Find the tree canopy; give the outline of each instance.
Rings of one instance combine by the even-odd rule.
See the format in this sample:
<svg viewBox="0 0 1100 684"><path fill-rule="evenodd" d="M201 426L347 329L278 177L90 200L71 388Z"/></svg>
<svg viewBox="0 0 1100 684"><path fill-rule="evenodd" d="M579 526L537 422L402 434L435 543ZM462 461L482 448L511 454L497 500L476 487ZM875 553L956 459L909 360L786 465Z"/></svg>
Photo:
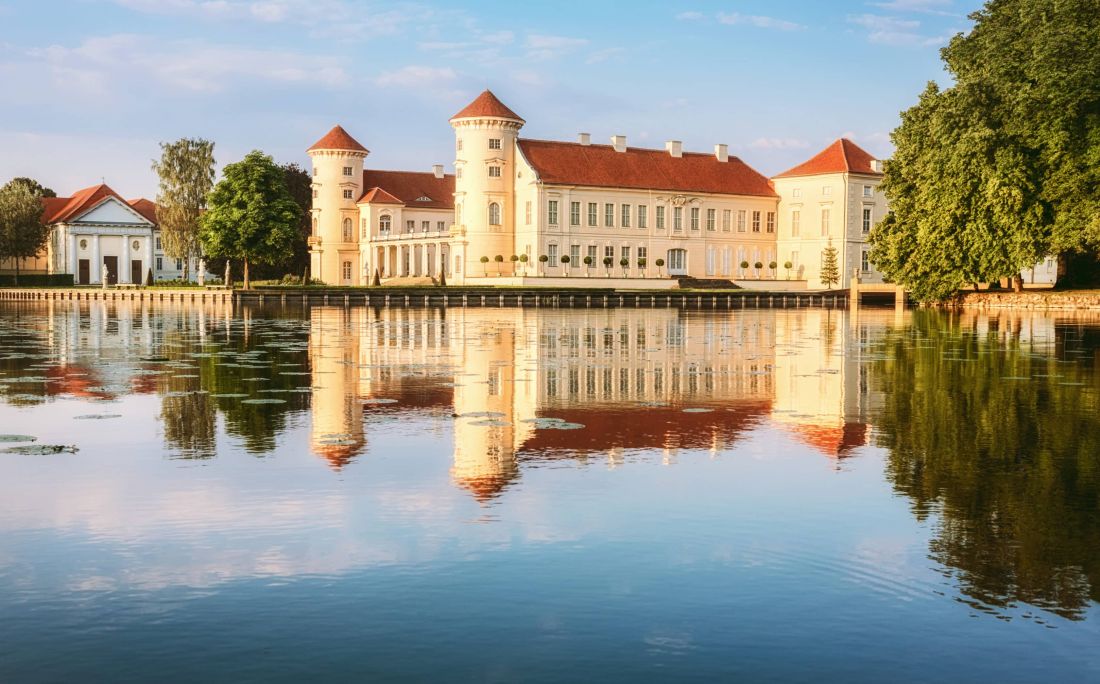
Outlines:
<svg viewBox="0 0 1100 684"><path fill-rule="evenodd" d="M173 142L160 144L162 152L160 159L154 161L152 167L159 177L159 189L157 197L157 216L165 253L168 257L184 260L184 278L188 279L191 260L202 255L199 237L199 218L206 206L206 199L213 186L215 176L214 143L208 140L183 138Z"/></svg>
<svg viewBox="0 0 1100 684"><path fill-rule="evenodd" d="M249 287L249 266L251 262L271 264L285 263L292 258L294 242L298 237L302 210L291 195L284 180L284 171L268 156L259 151L252 151L242 161L225 166L223 177L208 197L208 208L201 218L200 240L205 254L243 261L245 288Z"/></svg>
<svg viewBox="0 0 1100 684"><path fill-rule="evenodd" d="M25 179L14 179L0 189L0 258L13 260L16 285L18 281L20 260L38 255L46 245L49 237L49 228L43 222L44 206L42 202L41 187L35 182L27 183Z"/></svg>
<svg viewBox="0 0 1100 684"><path fill-rule="evenodd" d="M889 216L871 231L871 259L888 278L908 286L916 298L925 300L945 298L966 285L1016 276L1048 255L1100 247L1100 50L1100 16L1093 0L992 0L971 17L976 23L971 33L957 35L941 53L955 84L946 89L931 82L891 136L897 151L886 166L883 189L892 204Z"/></svg>
<svg viewBox="0 0 1100 684"><path fill-rule="evenodd" d="M17 177L12 179L11 184L21 183L27 185L31 191L41 197L53 198L57 196L56 192L49 188L42 186L37 180L26 177Z"/></svg>

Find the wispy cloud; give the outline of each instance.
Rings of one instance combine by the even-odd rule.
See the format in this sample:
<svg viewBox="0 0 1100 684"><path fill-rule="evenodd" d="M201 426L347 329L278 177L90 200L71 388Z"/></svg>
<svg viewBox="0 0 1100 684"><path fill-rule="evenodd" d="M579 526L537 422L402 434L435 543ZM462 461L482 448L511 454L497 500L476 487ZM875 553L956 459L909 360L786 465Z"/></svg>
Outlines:
<svg viewBox="0 0 1100 684"><path fill-rule="evenodd" d="M807 28L795 22L768 16L741 14L733 11L732 13L719 13L717 17L718 23L729 25L745 25L759 28L786 31L794 31Z"/></svg>
<svg viewBox="0 0 1100 684"><path fill-rule="evenodd" d="M433 87L452 82L459 76L450 66L441 68L426 66L409 65L397 70L383 73L374 79L374 83L381 87Z"/></svg>
<svg viewBox="0 0 1100 684"><path fill-rule="evenodd" d="M543 60L557 58L583 48L589 44L588 39L542 34L529 34L526 38L525 44L528 58Z"/></svg>
<svg viewBox="0 0 1100 684"><path fill-rule="evenodd" d="M872 14L851 15L847 19L848 23L862 27L866 30L868 42L877 44L904 47L922 47L942 45L950 38L950 34L935 36L926 34L922 30L922 25L920 21L913 19L906 19Z"/></svg>
<svg viewBox="0 0 1100 684"><path fill-rule="evenodd" d="M804 140L792 138L768 138L762 137L750 142L749 147L753 149L776 150L806 149L810 147L809 142Z"/></svg>
<svg viewBox="0 0 1100 684"><path fill-rule="evenodd" d="M869 2L871 6L891 11L933 14L947 16L959 16L956 12L949 11L953 5L953 0L888 0L879 2Z"/></svg>

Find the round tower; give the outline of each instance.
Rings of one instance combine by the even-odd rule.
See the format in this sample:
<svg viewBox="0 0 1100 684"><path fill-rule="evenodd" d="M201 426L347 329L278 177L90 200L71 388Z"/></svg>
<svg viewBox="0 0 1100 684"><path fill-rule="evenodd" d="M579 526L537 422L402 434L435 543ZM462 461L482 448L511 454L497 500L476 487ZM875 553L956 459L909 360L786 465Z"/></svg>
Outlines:
<svg viewBox="0 0 1100 684"><path fill-rule="evenodd" d="M312 232L309 241L311 257L310 277L335 285L357 285L359 256L358 237L359 213L357 202L363 194L363 163L370 152L347 133L341 126L337 125L307 150L313 166Z"/></svg>
<svg viewBox="0 0 1100 684"><path fill-rule="evenodd" d="M506 264L515 250L515 179L516 140L525 121L500 101L492 92L487 90L449 120L456 134L455 230L452 239L452 259L461 264L460 271L452 266L457 284L483 276L485 270L480 261L483 256L494 262L495 256L502 255ZM495 275L495 266L488 271Z"/></svg>

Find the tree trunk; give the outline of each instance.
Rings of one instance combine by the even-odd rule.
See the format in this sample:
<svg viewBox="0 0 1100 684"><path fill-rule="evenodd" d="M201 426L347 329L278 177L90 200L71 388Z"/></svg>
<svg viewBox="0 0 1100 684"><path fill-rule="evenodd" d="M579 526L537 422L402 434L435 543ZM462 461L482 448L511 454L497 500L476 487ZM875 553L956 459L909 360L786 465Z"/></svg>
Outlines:
<svg viewBox="0 0 1100 684"><path fill-rule="evenodd" d="M243 266L243 288L246 290L250 289L250 282L249 259L245 258Z"/></svg>
<svg viewBox="0 0 1100 684"><path fill-rule="evenodd" d="M19 259L17 256L14 260L15 270L13 284L18 287L19 267Z"/></svg>

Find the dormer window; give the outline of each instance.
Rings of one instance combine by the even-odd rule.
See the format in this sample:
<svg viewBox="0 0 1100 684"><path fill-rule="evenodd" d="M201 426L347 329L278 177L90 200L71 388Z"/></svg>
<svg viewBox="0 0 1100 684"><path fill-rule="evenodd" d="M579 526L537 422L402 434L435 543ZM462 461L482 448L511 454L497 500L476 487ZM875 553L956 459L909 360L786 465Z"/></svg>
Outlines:
<svg viewBox="0 0 1100 684"><path fill-rule="evenodd" d="M348 166L344 166L346 167L343 167L343 175L347 177L351 177L353 174L353 167Z"/></svg>
<svg viewBox="0 0 1100 684"><path fill-rule="evenodd" d="M423 196L423 195L415 199L416 202L431 202L432 200L429 196Z"/></svg>
<svg viewBox="0 0 1100 684"><path fill-rule="evenodd" d="M488 166L488 176L491 178L501 178L501 168L498 166Z"/></svg>
<svg viewBox="0 0 1100 684"><path fill-rule="evenodd" d="M501 143L501 139L497 138L490 138L488 141L488 146L490 150L500 150L502 147Z"/></svg>

